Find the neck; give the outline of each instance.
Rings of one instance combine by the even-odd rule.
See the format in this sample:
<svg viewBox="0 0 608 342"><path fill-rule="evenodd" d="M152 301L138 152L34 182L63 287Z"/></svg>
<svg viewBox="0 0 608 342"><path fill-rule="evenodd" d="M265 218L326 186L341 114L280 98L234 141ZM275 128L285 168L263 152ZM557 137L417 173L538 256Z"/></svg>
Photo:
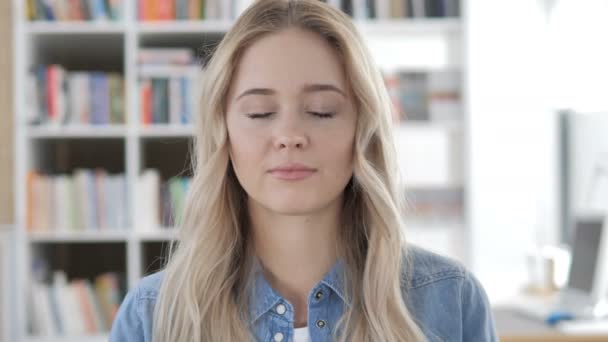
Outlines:
<svg viewBox="0 0 608 342"><path fill-rule="evenodd" d="M331 268L337 260L337 237L340 221L341 201L313 214L292 216L279 214L271 211L250 200L249 207L253 236L253 243L256 254L263 266L265 278L274 289L294 306L296 327L306 325L307 315L307 303L309 292L323 277Z"/></svg>

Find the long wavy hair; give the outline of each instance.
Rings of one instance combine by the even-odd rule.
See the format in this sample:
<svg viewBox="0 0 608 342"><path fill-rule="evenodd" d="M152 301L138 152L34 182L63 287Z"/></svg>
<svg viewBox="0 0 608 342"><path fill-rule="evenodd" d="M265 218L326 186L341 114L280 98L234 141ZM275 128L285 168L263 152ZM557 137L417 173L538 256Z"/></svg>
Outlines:
<svg viewBox="0 0 608 342"><path fill-rule="evenodd" d="M225 113L227 92L236 67L245 49L261 37L290 28L301 28L318 34L334 48L342 63L345 76L354 96L357 120L353 161L353 175L345 188L338 248L339 255L345 262L343 277L349 305L333 331L335 341L424 341L424 336L406 307L403 291L408 272L401 272L408 263L403 221L401 216L403 199L400 193L395 148L392 132L392 108L382 77L350 18L339 10L317 0L259 0L245 10L218 45L204 69L201 99L201 111L196 119L196 131L193 148L193 178L182 217L178 225L177 241L170 249L154 313L153 337L156 342L183 341L255 341L247 316L254 265L246 203L247 195L237 180L230 161Z"/></svg>

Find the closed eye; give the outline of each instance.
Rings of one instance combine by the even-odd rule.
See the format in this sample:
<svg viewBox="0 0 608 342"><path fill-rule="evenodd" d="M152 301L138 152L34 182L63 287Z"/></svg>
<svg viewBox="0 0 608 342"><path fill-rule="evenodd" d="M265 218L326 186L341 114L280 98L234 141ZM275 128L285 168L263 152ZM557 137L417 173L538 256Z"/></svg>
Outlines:
<svg viewBox="0 0 608 342"><path fill-rule="evenodd" d="M311 112L313 111L309 112L309 113L321 118L330 118L334 116L335 114L336 113L328 112Z"/></svg>
<svg viewBox="0 0 608 342"><path fill-rule="evenodd" d="M274 112L266 112L264 113L248 113L247 115L248 117L253 119L260 118L266 118L270 116Z"/></svg>

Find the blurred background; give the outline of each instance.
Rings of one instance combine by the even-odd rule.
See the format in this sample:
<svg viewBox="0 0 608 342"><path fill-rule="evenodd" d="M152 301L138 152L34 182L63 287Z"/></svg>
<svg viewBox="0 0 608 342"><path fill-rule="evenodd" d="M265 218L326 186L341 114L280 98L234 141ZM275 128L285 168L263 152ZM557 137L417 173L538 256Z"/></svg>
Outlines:
<svg viewBox="0 0 608 342"><path fill-rule="evenodd" d="M580 267L592 269L595 315L573 320L582 324L556 325L517 308L522 298L544 298L572 285L573 245L580 226L604 227L608 198L608 0L326 0L352 16L381 69L394 106L399 160L404 179L403 192L408 201L407 224L409 241L463 262L481 281L495 310L498 330L502 341L608 341L608 326L602 306L608 294L608 232L582 244L579 250L591 251ZM190 183L189 148L203 64L236 17L253 0L2 0L0 8L0 140L0 341L104 341L123 296L141 277L157 270Z"/></svg>

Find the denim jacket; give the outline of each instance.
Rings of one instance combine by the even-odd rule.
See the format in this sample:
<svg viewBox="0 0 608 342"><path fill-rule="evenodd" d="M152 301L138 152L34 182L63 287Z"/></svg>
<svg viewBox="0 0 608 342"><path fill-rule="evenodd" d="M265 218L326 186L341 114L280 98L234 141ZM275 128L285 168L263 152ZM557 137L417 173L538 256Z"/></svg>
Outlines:
<svg viewBox="0 0 608 342"><path fill-rule="evenodd" d="M411 274L402 285L402 289L406 295L406 305L429 342L463 341L468 342L497 341L493 317L486 294L477 279L459 263L417 247L409 246L409 256L412 261L409 269ZM153 311L163 273L162 271L143 278L134 289L130 290L120 307L110 332L110 342L151 342ZM250 307L250 325L258 341L269 342L275 341L292 342L295 314L292 305L271 287L259 271L255 278L254 294ZM347 305L339 275L343 264L339 259L332 268L310 292L308 300L308 326L311 342L322 342L331 341L331 328L338 320Z"/></svg>

